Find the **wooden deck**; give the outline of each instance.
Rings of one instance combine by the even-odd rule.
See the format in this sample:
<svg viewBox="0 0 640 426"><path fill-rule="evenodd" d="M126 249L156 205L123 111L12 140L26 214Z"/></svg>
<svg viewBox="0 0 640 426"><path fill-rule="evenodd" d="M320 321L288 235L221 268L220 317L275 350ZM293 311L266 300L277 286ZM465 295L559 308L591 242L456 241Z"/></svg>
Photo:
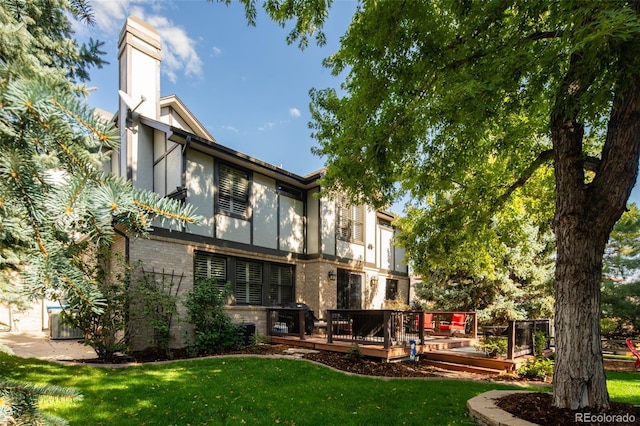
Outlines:
<svg viewBox="0 0 640 426"><path fill-rule="evenodd" d="M378 344L364 343L356 341L343 341L335 340L329 344L325 335L315 334L305 336L304 341L297 336L288 335L280 336L271 336L271 342L312 349L346 353L352 351L357 346L360 352L365 356L379 358L386 361L390 361L409 358L411 349L408 345L404 346L395 346L385 349L382 343ZM475 345L476 339L463 338L437 337L426 341L426 344L416 346L416 354L420 355L427 352L444 350Z"/></svg>
<svg viewBox="0 0 640 426"><path fill-rule="evenodd" d="M477 354L456 350L456 348L472 347L477 343L476 339L457 337L438 337L427 339L424 345L416 345L416 354L432 365L444 369L494 375L514 372L525 359L510 360L499 358L488 358ZM271 336L271 342L311 349L347 353L353 350L357 344L359 352L365 356L380 359L387 362L405 360L410 357L410 346L393 346L386 350L382 344L364 344L354 341L335 341L331 343L327 343L326 335L315 334L306 336L303 341L297 336Z"/></svg>

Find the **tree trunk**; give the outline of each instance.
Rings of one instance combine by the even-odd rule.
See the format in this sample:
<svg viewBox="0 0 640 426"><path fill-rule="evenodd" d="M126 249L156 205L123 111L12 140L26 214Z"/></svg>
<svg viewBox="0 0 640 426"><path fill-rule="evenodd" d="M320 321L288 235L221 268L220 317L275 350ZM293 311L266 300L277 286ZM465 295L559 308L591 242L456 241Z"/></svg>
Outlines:
<svg viewBox="0 0 640 426"><path fill-rule="evenodd" d="M564 408L577 409L585 407L608 409L609 402L600 343L600 286L603 253L610 230L600 228L589 215L582 160L583 127L574 121L556 123L552 133L554 144L556 184L556 211L554 223L557 251L555 278L556 282L555 329L556 352L554 378L554 405Z"/></svg>
<svg viewBox="0 0 640 426"><path fill-rule="evenodd" d="M596 236L583 226L580 217L575 216L572 223L565 222L557 227L557 236L558 254L556 266L556 304L555 308L556 350L554 381L554 405L575 410L586 407L599 410L608 409L609 403L600 340L600 292L602 257L604 247L602 235Z"/></svg>
<svg viewBox="0 0 640 426"><path fill-rule="evenodd" d="M565 118L573 114L560 108L551 120L556 188L556 209L554 222L557 250L555 280L555 327L556 351L554 381L554 405L561 408L603 410L609 407L600 338L600 292L603 254L612 228L625 210L627 201L637 177L640 146L640 77L635 73L614 97L601 159L595 163L595 177L589 183L585 175L585 157L583 151L583 127L574 120Z"/></svg>

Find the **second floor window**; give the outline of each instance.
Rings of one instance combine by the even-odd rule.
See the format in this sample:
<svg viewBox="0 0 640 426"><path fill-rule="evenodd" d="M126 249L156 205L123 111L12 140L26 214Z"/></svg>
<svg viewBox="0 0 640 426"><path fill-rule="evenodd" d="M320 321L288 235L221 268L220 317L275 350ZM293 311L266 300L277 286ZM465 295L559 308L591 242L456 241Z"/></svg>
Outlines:
<svg viewBox="0 0 640 426"><path fill-rule="evenodd" d="M336 231L339 239L354 242L364 242L364 206L360 205L358 206L350 205L345 197L340 197L336 200L337 216Z"/></svg>
<svg viewBox="0 0 640 426"><path fill-rule="evenodd" d="M218 211L225 212L234 215L245 217L247 216L249 191L249 178L248 173L235 169L225 165L220 165L218 175Z"/></svg>

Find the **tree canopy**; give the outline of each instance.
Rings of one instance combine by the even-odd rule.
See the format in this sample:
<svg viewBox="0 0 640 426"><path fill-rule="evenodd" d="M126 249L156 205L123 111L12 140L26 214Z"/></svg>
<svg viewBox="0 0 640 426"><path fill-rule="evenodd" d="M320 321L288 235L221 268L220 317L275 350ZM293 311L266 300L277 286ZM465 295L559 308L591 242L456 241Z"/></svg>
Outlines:
<svg viewBox="0 0 640 426"><path fill-rule="evenodd" d="M607 409L609 404L600 345L600 291L602 260L609 234L622 213L637 178L640 135L640 1L616 0L604 2L582 1L447 0L397 1L362 1L359 6L337 52L324 61L334 74L347 73L341 92L331 89L311 90L312 130L320 145L315 152L328 158L324 185L328 190L346 192L354 202L366 202L383 208L407 190L427 215L453 193L450 224L443 223L439 232L472 236L475 229L481 231L517 190L528 188L530 179L552 164L554 185L538 189L542 206L554 202L552 225L556 241L555 296L556 362L553 403L559 407ZM268 2L266 10L280 24L295 20L289 41L302 40L318 31L331 2L288 0ZM254 0L244 0L249 12Z"/></svg>
<svg viewBox="0 0 640 426"><path fill-rule="evenodd" d="M70 17L91 20L91 10L84 1L45 0L39 1L2 1L0 9L0 269L3 273L1 284L5 290L14 283L14 277L6 272L19 270L23 275L26 292L32 296L45 294L52 299L64 297L73 305L83 303L100 310L100 295L83 272L83 261L78 261L87 240L102 247L108 246L113 238L115 224L134 234L143 235L150 229L151 220L157 216L184 224L196 220L191 208L153 194L134 190L130 183L104 172L104 163L109 161L110 152L118 148L118 138L113 122L106 121L87 106L84 97L87 89L81 82L88 77L89 66L101 66L101 43L92 41L87 45L79 46L72 36Z"/></svg>

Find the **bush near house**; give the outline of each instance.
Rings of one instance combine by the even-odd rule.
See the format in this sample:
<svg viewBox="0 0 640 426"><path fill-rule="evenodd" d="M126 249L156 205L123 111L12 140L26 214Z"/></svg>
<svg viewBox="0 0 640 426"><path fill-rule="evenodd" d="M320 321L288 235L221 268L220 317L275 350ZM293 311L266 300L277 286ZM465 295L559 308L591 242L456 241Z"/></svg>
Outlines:
<svg viewBox="0 0 640 426"><path fill-rule="evenodd" d="M208 354L241 347L243 342L242 328L234 323L224 310L225 305L230 291L228 287L220 288L215 278L208 278L197 281L193 289L187 296L185 303L187 310L187 322L194 325L194 336L192 350L198 354Z"/></svg>

